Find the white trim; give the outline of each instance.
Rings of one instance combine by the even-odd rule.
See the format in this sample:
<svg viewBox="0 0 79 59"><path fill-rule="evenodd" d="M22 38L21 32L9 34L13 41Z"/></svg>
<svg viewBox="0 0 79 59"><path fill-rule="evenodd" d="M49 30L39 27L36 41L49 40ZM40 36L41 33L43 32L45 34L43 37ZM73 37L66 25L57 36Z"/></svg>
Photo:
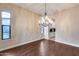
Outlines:
<svg viewBox="0 0 79 59"><path fill-rule="evenodd" d="M36 41L40 40L39 38L38 40L34 40L22 43L15 45L7 47L0 49L0 51L1 51L13 48L26 44ZM57 42L69 45L76 47L79 47L79 45L69 43L57 40L54 40ZM53 40L52 39L52 41L53 41Z"/></svg>
<svg viewBox="0 0 79 59"><path fill-rule="evenodd" d="M66 42L57 40L54 40L57 42L69 45L76 47L78 47L79 49L79 45Z"/></svg>
<svg viewBox="0 0 79 59"><path fill-rule="evenodd" d="M39 38L38 40L34 40L26 42L21 43L16 45L8 46L10 47L1 48L0 51L3 51L9 49L20 46L26 44L36 41L40 40Z"/></svg>

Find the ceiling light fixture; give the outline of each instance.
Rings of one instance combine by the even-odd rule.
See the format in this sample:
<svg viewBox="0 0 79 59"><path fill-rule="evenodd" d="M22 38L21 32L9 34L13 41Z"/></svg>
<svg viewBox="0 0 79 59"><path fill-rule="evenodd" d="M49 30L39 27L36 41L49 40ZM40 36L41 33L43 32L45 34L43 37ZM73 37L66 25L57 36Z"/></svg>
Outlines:
<svg viewBox="0 0 79 59"><path fill-rule="evenodd" d="M45 3L45 12L43 18L42 16L40 21L39 19L39 24L43 25L44 26L48 26L49 24L54 25L55 25L54 21L50 19L47 15L47 9L46 11L47 7L46 2Z"/></svg>

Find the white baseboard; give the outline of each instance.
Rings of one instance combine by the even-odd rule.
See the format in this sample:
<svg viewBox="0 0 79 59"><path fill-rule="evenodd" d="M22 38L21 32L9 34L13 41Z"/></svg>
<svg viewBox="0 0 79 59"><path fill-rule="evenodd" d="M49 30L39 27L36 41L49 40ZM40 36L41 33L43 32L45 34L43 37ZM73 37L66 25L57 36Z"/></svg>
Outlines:
<svg viewBox="0 0 79 59"><path fill-rule="evenodd" d="M26 44L36 41L40 40L39 38L38 40L34 40L26 42L21 43L16 45L14 45L7 47L0 49L0 51L3 51L9 49L20 46Z"/></svg>
<svg viewBox="0 0 79 59"><path fill-rule="evenodd" d="M11 46L0 49L0 51L3 51L9 49L20 46L26 44L36 41L40 40L39 38L38 40L34 40L26 42L21 43L16 45ZM61 41L55 40L57 42L69 45L76 47L78 47L79 49L79 45L69 43Z"/></svg>
<svg viewBox="0 0 79 59"><path fill-rule="evenodd" d="M79 45L66 42L57 40L54 40L57 42L69 45L76 47L78 47L79 49Z"/></svg>

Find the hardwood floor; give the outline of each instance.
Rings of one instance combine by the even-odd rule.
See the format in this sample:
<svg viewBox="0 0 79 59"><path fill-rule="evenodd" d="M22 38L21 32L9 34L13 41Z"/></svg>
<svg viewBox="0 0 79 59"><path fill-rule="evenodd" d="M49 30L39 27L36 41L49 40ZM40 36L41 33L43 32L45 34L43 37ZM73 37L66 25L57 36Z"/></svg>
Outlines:
<svg viewBox="0 0 79 59"><path fill-rule="evenodd" d="M37 41L27 44L14 48L10 49L0 52L0 56L79 56L79 48L67 45L56 42L49 40L42 39L42 40Z"/></svg>

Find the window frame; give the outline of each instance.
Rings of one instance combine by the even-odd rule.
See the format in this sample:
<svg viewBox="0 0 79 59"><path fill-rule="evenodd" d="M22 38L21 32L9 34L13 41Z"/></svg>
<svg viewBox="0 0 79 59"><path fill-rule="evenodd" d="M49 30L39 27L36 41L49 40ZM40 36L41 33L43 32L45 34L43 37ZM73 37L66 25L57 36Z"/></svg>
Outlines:
<svg viewBox="0 0 79 59"><path fill-rule="evenodd" d="M7 39L11 39L11 25L1 25L2 33L2 40L6 40ZM5 38L5 39L3 37L3 32L4 34L3 30L3 26L9 26L9 38Z"/></svg>
<svg viewBox="0 0 79 59"><path fill-rule="evenodd" d="M6 39L11 39L11 16L10 16L9 20L10 18L10 25L3 25L2 23L2 19L5 19L1 17L1 12L9 12L10 14L11 15L11 12L10 11L2 10L1 9L0 13L1 25L1 36L2 40L8 40ZM3 37L3 26L9 26L9 38L5 38L5 39Z"/></svg>

